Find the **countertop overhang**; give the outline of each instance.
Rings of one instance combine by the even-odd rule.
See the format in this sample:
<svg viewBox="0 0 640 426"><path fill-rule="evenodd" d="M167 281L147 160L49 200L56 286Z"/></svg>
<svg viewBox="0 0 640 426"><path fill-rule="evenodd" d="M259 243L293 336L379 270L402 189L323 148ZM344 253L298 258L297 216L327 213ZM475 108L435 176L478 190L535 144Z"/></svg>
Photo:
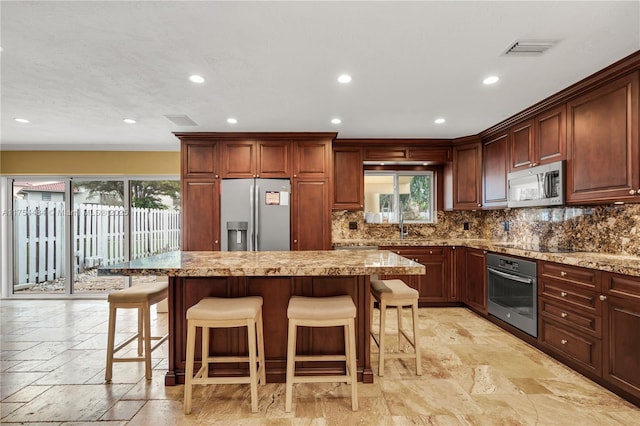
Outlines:
<svg viewBox="0 0 640 426"><path fill-rule="evenodd" d="M187 277L237 276L338 276L399 274L404 275L419 275L425 273L425 266L389 251L369 250L332 250L330 251L274 251L252 252L196 251L175 251L100 268L97 273L102 276L164 276Z"/></svg>
<svg viewBox="0 0 640 426"><path fill-rule="evenodd" d="M496 253L505 254L527 258L547 261L593 269L640 277L640 257L631 255L608 254L582 251L556 252L529 250L512 247L509 242L480 239L384 239L377 240L369 239L344 239L334 241L334 247L343 247L365 245L369 246L390 247L446 246L456 246L474 248Z"/></svg>

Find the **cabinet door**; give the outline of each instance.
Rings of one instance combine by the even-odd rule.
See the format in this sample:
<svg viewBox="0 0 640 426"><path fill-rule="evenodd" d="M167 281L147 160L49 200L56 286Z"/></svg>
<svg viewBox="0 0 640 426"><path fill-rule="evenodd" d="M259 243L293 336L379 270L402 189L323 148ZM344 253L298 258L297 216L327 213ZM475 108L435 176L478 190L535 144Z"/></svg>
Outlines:
<svg viewBox="0 0 640 426"><path fill-rule="evenodd" d="M467 248L466 253L466 301L467 305L485 315L487 314L487 295L486 272L486 256L483 250Z"/></svg>
<svg viewBox="0 0 640 426"><path fill-rule="evenodd" d="M493 138L483 144L483 153L482 157L483 165L483 176L482 180L483 184L483 208L503 208L507 206L507 183L508 161L508 149L509 133L504 133Z"/></svg>
<svg viewBox="0 0 640 426"><path fill-rule="evenodd" d="M466 278L466 248L461 246L451 247L450 261L452 273L450 292L450 301L464 301L466 298L466 290L465 286Z"/></svg>
<svg viewBox="0 0 640 426"><path fill-rule="evenodd" d="M533 120L529 120L516 126L515 125L511 132L510 165L510 170L513 171L527 167L531 167L535 164L533 159L534 151L534 131Z"/></svg>
<svg viewBox="0 0 640 426"><path fill-rule="evenodd" d="M545 164L566 159L566 106L562 105L558 107L545 112L536 117L534 123L534 132L535 140L534 149L535 151L534 156L536 164Z"/></svg>
<svg viewBox="0 0 640 426"><path fill-rule="evenodd" d="M182 250L189 251L203 251L220 250L219 219L219 180L205 180L183 179L182 184L181 204L182 208Z"/></svg>
<svg viewBox="0 0 640 426"><path fill-rule="evenodd" d="M335 147L333 151L334 185L333 198L333 209L359 210L364 207L364 196L363 169L362 150L358 147L349 148L341 147Z"/></svg>
<svg viewBox="0 0 640 426"><path fill-rule="evenodd" d="M211 141L183 141L181 145L181 162L182 176L188 178L219 178L219 167L218 144L216 140Z"/></svg>
<svg viewBox="0 0 640 426"><path fill-rule="evenodd" d="M456 146L453 149L453 208L461 210L470 209L476 209L482 206L481 201L481 190L482 150L480 142L466 145Z"/></svg>
<svg viewBox="0 0 640 426"><path fill-rule="evenodd" d="M291 141L259 141L257 144L257 177L264 178L287 178L291 177L290 156Z"/></svg>
<svg viewBox="0 0 640 426"><path fill-rule="evenodd" d="M255 141L226 141L222 146L222 174L223 178L252 178L256 177L256 145Z"/></svg>
<svg viewBox="0 0 640 426"><path fill-rule="evenodd" d="M450 288L451 278L449 258L448 254L450 249L447 247L425 247L421 255L417 256L415 261L425 266L426 273L418 278L419 285L418 289L420 294L420 302L428 303L429 302L445 302L449 301Z"/></svg>
<svg viewBox="0 0 640 426"><path fill-rule="evenodd" d="M639 111L638 106L638 72L634 72L567 103L568 124L567 203L619 201L640 202L640 144L638 132Z"/></svg>
<svg viewBox="0 0 640 426"><path fill-rule="evenodd" d="M316 141L296 141L294 151L294 178L319 177L330 177L331 169L330 165L331 161L331 141L321 140Z"/></svg>
<svg viewBox="0 0 640 426"><path fill-rule="evenodd" d="M640 332L640 277L634 277L610 273L603 273L603 280L604 299L603 308L603 347L604 351L603 378L640 399Z"/></svg>
<svg viewBox="0 0 640 426"><path fill-rule="evenodd" d="M329 200L329 179L293 179L292 239L291 250L331 250L331 212Z"/></svg>

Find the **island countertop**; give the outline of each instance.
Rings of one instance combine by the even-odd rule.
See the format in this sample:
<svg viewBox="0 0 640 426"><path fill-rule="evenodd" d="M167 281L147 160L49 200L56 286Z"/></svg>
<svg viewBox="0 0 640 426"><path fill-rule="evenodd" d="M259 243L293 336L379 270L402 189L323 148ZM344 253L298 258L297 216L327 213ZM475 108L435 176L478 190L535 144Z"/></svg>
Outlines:
<svg viewBox="0 0 640 426"><path fill-rule="evenodd" d="M176 251L102 267L98 270L98 274L104 276L138 276L142 275L178 277L249 276L263 277L290 276L340 276L363 275L389 275L393 274L412 275L425 274L425 266L389 251L367 250L331 250L329 251L271 251L255 252L237 251L233 252L215 251Z"/></svg>

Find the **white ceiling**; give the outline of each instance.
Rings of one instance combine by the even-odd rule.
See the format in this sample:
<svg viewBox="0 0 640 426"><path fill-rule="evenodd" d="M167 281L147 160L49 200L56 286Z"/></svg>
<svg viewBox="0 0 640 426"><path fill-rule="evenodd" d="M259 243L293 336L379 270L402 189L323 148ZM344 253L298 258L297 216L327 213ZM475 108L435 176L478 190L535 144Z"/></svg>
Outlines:
<svg viewBox="0 0 640 426"><path fill-rule="evenodd" d="M1 149L137 149L178 150L178 141L171 132L196 131L338 131L338 138L450 138L476 134L622 58L640 49L640 1L586 1L522 1L306 2L131 1L4 2L0 2L1 30ZM507 57L501 55L514 41L524 39L554 39L560 43L539 57ZM164 115L188 115L198 126L178 127L166 119ZM495 86L483 86L482 79L493 73L502 78ZM345 71L354 77L350 85L337 84L336 77ZM206 77L206 83L198 86L187 79L192 73ZM123 118L136 118L136 125L124 124ZM228 116L238 118L236 126L226 123ZM329 123L334 116L343 119L339 126ZM15 117L30 119L30 124L16 123ZM437 117L447 118L444 125L433 124Z"/></svg>

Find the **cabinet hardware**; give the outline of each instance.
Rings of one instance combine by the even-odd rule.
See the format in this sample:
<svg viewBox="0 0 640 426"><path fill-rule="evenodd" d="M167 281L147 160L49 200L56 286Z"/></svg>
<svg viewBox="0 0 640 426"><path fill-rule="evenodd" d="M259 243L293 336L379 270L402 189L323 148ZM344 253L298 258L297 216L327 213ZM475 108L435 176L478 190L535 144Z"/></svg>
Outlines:
<svg viewBox="0 0 640 426"><path fill-rule="evenodd" d="M295 178L298 176L295 174L292 176Z"/></svg>
<svg viewBox="0 0 640 426"><path fill-rule="evenodd" d="M601 301L605 301L607 298L608 297L604 295L600 295L599 298Z"/></svg>
<svg viewBox="0 0 640 426"><path fill-rule="evenodd" d="M215 239L214 244L218 244L218 240L216 240Z"/></svg>
<svg viewBox="0 0 640 426"><path fill-rule="evenodd" d="M215 178L219 178L219 174L218 176L216 173Z"/></svg>
<svg viewBox="0 0 640 426"><path fill-rule="evenodd" d="M567 293L563 291L560 292L561 297L566 297L567 295Z"/></svg>
<svg viewBox="0 0 640 426"><path fill-rule="evenodd" d="M637 192L633 189L630 189L629 192L630 195L635 195L636 193Z"/></svg>
<svg viewBox="0 0 640 426"><path fill-rule="evenodd" d="M431 249L429 253L432 254L433 254L433 251Z"/></svg>
<svg viewBox="0 0 640 426"><path fill-rule="evenodd" d="M297 240L294 239L293 243L294 241L294 244L297 244Z"/></svg>
<svg viewBox="0 0 640 426"><path fill-rule="evenodd" d="M561 316L562 318L566 318L568 315L567 313L563 312L562 311Z"/></svg>
<svg viewBox="0 0 640 426"><path fill-rule="evenodd" d="M565 345L569 342L565 339L562 339L561 342L562 345Z"/></svg>
<svg viewBox="0 0 640 426"><path fill-rule="evenodd" d="M564 277L567 275L567 272L563 271L561 271L560 274L563 278Z"/></svg>
<svg viewBox="0 0 640 426"><path fill-rule="evenodd" d="M480 207L483 205L479 203L478 202L477 206Z"/></svg>

